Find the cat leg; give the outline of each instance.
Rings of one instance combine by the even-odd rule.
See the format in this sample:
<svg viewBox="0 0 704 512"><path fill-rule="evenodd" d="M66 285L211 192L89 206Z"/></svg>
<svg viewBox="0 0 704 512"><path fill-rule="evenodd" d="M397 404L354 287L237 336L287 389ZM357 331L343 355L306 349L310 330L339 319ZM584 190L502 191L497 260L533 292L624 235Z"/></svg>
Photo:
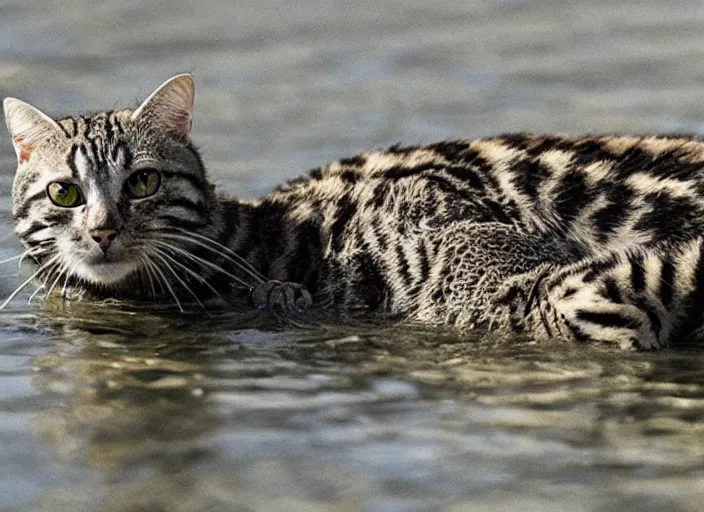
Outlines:
<svg viewBox="0 0 704 512"><path fill-rule="evenodd" d="M514 226L495 222L485 223L461 222L436 233L433 237L435 251L429 275L415 301L415 310L410 313L410 318L425 323L450 325L463 328L488 328L495 318L494 294L508 277L527 273L545 265L555 265L568 261L570 256L565 246L557 239L545 239L538 234L526 232Z"/></svg>
<svg viewBox="0 0 704 512"><path fill-rule="evenodd" d="M296 283L271 279L261 283L253 289L250 298L255 307L269 309L281 314L302 313L309 309L313 304L313 300L311 294L302 286Z"/></svg>
<svg viewBox="0 0 704 512"><path fill-rule="evenodd" d="M614 344L622 348L657 349L667 346L672 340L690 336L701 326L704 292L704 263L702 238L667 249L651 248L617 252L557 268L545 266L507 280L495 296L498 324L539 337L552 337L584 342L598 342Z"/></svg>

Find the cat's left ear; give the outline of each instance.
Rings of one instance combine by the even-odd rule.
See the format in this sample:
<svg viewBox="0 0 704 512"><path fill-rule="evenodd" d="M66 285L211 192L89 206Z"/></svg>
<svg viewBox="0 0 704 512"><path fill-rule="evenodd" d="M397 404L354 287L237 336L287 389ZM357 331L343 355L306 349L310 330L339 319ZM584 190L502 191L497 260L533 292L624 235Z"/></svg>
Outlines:
<svg viewBox="0 0 704 512"><path fill-rule="evenodd" d="M3 107L6 124L20 164L28 160L38 142L56 133L62 133L58 123L35 107L19 99L8 97L3 100Z"/></svg>
<svg viewBox="0 0 704 512"><path fill-rule="evenodd" d="M172 77L155 90L131 115L131 120L136 123L147 123L156 128L171 133L185 142L189 142L192 120L192 115L195 93L195 86L192 76L186 73Z"/></svg>

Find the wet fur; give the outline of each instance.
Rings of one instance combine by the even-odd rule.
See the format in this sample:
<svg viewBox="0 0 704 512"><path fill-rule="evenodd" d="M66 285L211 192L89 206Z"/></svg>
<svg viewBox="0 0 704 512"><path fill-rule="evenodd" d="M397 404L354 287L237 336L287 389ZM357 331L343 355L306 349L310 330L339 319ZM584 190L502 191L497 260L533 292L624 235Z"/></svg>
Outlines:
<svg viewBox="0 0 704 512"><path fill-rule="evenodd" d="M260 200L249 202L216 196L185 127L163 116L164 102L139 106L146 114L136 117L131 110L65 118L59 128L28 149L15 141L19 166L13 192L13 209L19 237L31 249L44 224L55 223L49 231L59 238L71 230L78 246L94 250L84 236L86 213L53 208L35 185L61 161L71 173L80 154L82 171L103 188L116 184L105 197L129 255L131 239L147 247L152 233L178 229L205 237L179 241L179 248L196 257L171 252L180 280L164 271L159 290L136 258L134 272L113 282L93 280L80 273L65 272L63 283L95 295L169 300L176 292L180 298L243 300L251 290L265 306L296 305L301 295L310 292L314 308L331 316L382 315L428 324L529 333L536 338L555 337L582 342L607 342L623 347L658 348L686 339L696 339L702 322L701 307L704 290L704 143L689 136L581 137L514 134L482 139L447 141L425 146L397 146L336 161L280 187ZM120 199L120 181L145 161L162 172L163 190L151 200L132 203ZM219 245L200 245L206 237Z"/></svg>

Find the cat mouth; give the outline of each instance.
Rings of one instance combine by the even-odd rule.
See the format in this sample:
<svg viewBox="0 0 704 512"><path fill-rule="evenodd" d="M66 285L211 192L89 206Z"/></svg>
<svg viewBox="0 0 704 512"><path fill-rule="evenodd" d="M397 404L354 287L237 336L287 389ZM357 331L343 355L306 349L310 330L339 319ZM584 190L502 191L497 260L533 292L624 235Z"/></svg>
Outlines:
<svg viewBox="0 0 704 512"><path fill-rule="evenodd" d="M119 256L114 255L109 253L105 253L97 256L92 257L88 259L87 263L91 265L99 266L104 265L118 264L124 262L124 258Z"/></svg>
<svg viewBox="0 0 704 512"><path fill-rule="evenodd" d="M99 250L97 246L83 254L82 260L85 264L98 267L121 264L127 262L134 262L134 251L127 248L119 244L111 246L107 251Z"/></svg>
<svg viewBox="0 0 704 512"><path fill-rule="evenodd" d="M138 266L136 262L128 258L118 258L106 255L83 262L74 268L74 274L80 278L95 284L110 285L114 285L125 279L138 270Z"/></svg>

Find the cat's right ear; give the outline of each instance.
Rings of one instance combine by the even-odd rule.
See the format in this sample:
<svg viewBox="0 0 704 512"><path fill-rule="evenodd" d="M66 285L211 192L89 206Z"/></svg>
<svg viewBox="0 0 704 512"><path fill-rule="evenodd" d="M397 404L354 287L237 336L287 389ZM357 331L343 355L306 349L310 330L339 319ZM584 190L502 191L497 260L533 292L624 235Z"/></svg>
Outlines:
<svg viewBox="0 0 704 512"><path fill-rule="evenodd" d="M38 142L61 130L57 122L36 108L18 99L8 97L3 100L3 107L6 124L18 159L18 163L22 164L29 159Z"/></svg>
<svg viewBox="0 0 704 512"><path fill-rule="evenodd" d="M131 120L135 122L145 122L161 130L172 134L185 142L189 142L192 119L192 115L195 93L195 88L193 78L190 74L184 73L173 77L165 82L159 87L132 113Z"/></svg>

